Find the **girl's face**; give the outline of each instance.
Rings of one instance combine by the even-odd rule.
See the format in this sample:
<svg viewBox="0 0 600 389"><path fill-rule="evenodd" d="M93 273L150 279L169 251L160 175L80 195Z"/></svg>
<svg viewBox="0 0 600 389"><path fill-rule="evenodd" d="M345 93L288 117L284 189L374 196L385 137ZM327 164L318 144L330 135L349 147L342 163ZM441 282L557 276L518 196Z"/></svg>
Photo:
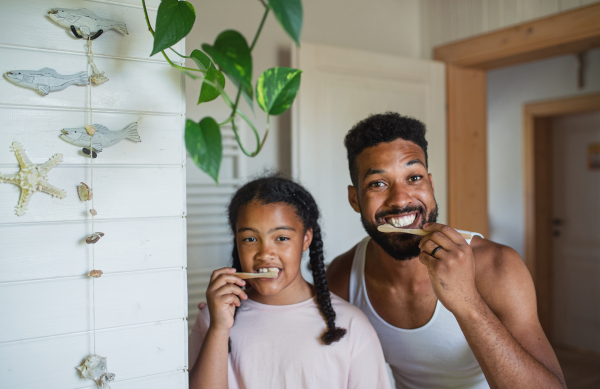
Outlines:
<svg viewBox="0 0 600 389"><path fill-rule="evenodd" d="M296 214L293 207L284 203L263 204L257 201L253 201L240 209L237 217L235 235L241 265L244 272L257 272L261 269L277 268L278 272L277 278L272 279L262 278L247 280L255 292L249 292L250 296L256 301L273 304L289 304L305 300L310 297L310 288L301 275L300 268L302 253L309 248L312 238L312 230L304 231L303 224ZM305 296L308 290L309 296Z"/></svg>

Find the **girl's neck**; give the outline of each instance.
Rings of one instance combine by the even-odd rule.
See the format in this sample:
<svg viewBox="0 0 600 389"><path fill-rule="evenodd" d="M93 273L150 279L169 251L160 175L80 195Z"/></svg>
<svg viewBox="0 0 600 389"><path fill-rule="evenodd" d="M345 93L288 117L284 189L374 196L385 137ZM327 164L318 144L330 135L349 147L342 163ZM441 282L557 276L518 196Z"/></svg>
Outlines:
<svg viewBox="0 0 600 389"><path fill-rule="evenodd" d="M245 291L250 299L259 303L270 305L289 305L299 303L307 300L313 297L316 293L314 286L305 281L299 273L299 278L278 293L273 295L265 295L259 294L254 288L249 288Z"/></svg>

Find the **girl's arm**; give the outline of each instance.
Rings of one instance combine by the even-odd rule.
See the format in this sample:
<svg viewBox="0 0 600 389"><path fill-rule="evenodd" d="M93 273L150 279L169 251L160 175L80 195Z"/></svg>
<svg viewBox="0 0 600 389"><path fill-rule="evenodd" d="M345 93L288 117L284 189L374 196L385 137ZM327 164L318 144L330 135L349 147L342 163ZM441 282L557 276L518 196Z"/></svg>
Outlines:
<svg viewBox="0 0 600 389"><path fill-rule="evenodd" d="M234 321L235 307L240 307L240 299L247 299L247 295L237 285L241 286L245 285L245 281L234 275L236 269L228 268L223 268L213 272L206 294L210 316L210 324L202 345L198 358L190 372L190 389L224 389L228 388L228 343L230 330Z"/></svg>

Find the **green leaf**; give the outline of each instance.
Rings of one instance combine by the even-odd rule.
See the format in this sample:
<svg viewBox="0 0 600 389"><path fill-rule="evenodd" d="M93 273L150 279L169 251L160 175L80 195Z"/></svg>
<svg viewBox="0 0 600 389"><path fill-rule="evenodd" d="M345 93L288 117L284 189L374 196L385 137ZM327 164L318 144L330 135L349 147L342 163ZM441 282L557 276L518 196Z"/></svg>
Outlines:
<svg viewBox="0 0 600 389"><path fill-rule="evenodd" d="M159 52L168 48L175 44L185 37L191 30L195 21L196 16L194 7L188 1L168 0L162 0L157 12L156 27L153 50L150 56L152 56Z"/></svg>
<svg viewBox="0 0 600 389"><path fill-rule="evenodd" d="M292 104L297 94L300 84L302 70L283 67L276 67L265 70L258 80L256 88L256 94L257 102L262 109L267 113L271 115L278 115L286 111Z"/></svg>
<svg viewBox="0 0 600 389"><path fill-rule="evenodd" d="M208 70L211 66L214 67L213 63L209 57L203 52L197 49L193 50L190 56L192 60L196 63L197 67L201 70Z"/></svg>
<svg viewBox="0 0 600 389"><path fill-rule="evenodd" d="M222 142L220 128L217 122L212 117L206 117L198 123L188 119L186 122L185 137L185 142L187 150L197 166L213 178L218 185L218 176L222 158Z"/></svg>
<svg viewBox="0 0 600 389"><path fill-rule="evenodd" d="M202 48L213 60L220 68L221 71L227 74L235 85L242 88L242 91L251 102L252 100L252 59L249 47L245 39L239 32L232 30L226 30L218 36L213 46L207 44L203 44Z"/></svg>
<svg viewBox="0 0 600 389"><path fill-rule="evenodd" d="M303 20L303 12L301 0L269 0L269 4L280 23L283 28L299 47L300 43L300 37Z"/></svg>
<svg viewBox="0 0 600 389"><path fill-rule="evenodd" d="M220 95L220 91L216 88L204 82L202 84L198 102L198 104L211 101L215 99ZM222 72L218 70L211 63L211 67L207 71L204 79L213 83L218 83L221 87L222 90L225 85L225 78Z"/></svg>

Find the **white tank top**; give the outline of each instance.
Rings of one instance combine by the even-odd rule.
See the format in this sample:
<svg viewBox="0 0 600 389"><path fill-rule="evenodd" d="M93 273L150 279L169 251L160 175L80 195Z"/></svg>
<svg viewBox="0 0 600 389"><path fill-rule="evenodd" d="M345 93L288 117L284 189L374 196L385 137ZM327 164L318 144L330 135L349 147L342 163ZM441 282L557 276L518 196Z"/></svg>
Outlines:
<svg viewBox="0 0 600 389"><path fill-rule="evenodd" d="M352 266L349 285L350 303L361 309L368 318L378 334L384 353L386 362L390 365L397 389L450 388L489 389L488 383L453 314L438 301L432 318L422 327L414 329L404 329L393 326L382 319L373 308L367 295L364 273L366 250L370 237L366 237L358 244Z"/></svg>

